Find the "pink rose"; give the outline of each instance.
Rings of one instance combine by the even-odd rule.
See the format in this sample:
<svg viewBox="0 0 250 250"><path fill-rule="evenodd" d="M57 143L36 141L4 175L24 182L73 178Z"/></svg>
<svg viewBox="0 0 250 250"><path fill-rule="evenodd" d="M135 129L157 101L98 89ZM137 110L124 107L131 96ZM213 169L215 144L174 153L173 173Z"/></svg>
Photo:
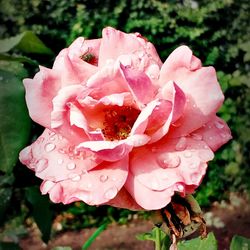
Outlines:
<svg viewBox="0 0 250 250"><path fill-rule="evenodd" d="M213 67L202 67L200 60L192 54L191 50L186 46L177 47L163 64L153 45L139 34L127 34L109 27L103 30L102 39L88 40L80 37L73 42L70 47L62 50L57 57L51 70L42 66L33 79L25 79L26 99L30 115L33 120L46 128L43 134L31 145L22 150L20 154L20 161L34 171L37 177L43 179L41 190L42 194L48 193L52 201L67 204L79 200L91 205L105 204L132 209L158 209L168 205L175 191L182 194L194 192L205 174L208 162L214 158L213 152L231 138L230 130L224 121L215 116L224 98Z"/></svg>

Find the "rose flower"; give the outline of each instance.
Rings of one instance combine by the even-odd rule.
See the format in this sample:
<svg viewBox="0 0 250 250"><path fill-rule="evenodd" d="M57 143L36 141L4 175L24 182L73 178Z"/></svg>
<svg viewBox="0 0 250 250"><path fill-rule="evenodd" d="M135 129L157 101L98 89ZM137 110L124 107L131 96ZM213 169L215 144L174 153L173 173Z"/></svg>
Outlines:
<svg viewBox="0 0 250 250"><path fill-rule="evenodd" d="M30 115L33 120L45 127L43 134L33 143L20 152L20 161L34 171L36 176L42 179L41 190L42 194L48 193L52 201L66 204L76 201L82 201L90 205L108 204L114 206L138 210L143 209L149 210L160 209L168 204L176 191L182 195L195 192L207 170L207 162L213 159L215 151L231 138L230 129L216 114L223 102L224 98L213 67L203 67L200 61L187 46L181 46L174 50L163 64L153 45L139 34L127 34L112 28L108 27L103 30L102 39L86 40L81 37L77 39L67 48L62 50L56 58L52 69L41 67L33 79L25 79L26 99Z"/></svg>

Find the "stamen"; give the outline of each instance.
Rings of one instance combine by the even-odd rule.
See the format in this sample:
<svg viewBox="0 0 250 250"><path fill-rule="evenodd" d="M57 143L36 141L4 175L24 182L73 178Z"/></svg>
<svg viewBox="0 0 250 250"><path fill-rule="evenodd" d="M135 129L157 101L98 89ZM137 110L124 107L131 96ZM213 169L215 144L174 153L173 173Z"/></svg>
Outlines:
<svg viewBox="0 0 250 250"><path fill-rule="evenodd" d="M140 112L140 111L134 108L130 107L126 107L112 106L112 108L106 109L104 110L105 114L103 123L104 127L102 131L106 139L111 141L115 140L119 140L126 139L129 135L132 127L138 116Z"/></svg>

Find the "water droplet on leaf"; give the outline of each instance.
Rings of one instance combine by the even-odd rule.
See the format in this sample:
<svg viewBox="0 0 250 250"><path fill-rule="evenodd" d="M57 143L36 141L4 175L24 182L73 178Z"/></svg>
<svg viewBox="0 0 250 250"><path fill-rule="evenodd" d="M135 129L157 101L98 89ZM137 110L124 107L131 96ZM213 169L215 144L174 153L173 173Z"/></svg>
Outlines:
<svg viewBox="0 0 250 250"><path fill-rule="evenodd" d="M101 175L100 178L101 183L102 182L106 182L108 180L108 176L106 175Z"/></svg>

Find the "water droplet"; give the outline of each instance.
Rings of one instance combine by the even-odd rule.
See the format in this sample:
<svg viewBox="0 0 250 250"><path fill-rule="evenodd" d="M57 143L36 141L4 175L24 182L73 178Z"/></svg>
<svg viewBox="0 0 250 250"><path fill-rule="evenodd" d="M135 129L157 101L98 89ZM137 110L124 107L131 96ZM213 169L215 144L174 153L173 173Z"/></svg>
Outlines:
<svg viewBox="0 0 250 250"><path fill-rule="evenodd" d="M221 133L220 136L224 138L228 137L227 136L225 133Z"/></svg>
<svg viewBox="0 0 250 250"><path fill-rule="evenodd" d="M52 141L53 141L57 138L55 136L51 136L50 139Z"/></svg>
<svg viewBox="0 0 250 250"><path fill-rule="evenodd" d="M60 135L58 135L58 140L62 140L64 138Z"/></svg>
<svg viewBox="0 0 250 250"><path fill-rule="evenodd" d="M194 107L192 108L196 108L197 107L196 104L191 105Z"/></svg>
<svg viewBox="0 0 250 250"><path fill-rule="evenodd" d="M49 143L45 145L45 150L46 152L50 152L54 150L56 146L54 144L50 143Z"/></svg>
<svg viewBox="0 0 250 250"><path fill-rule="evenodd" d="M186 142L186 138L185 137L181 137L175 147L176 150L179 151L185 150L187 146Z"/></svg>
<svg viewBox="0 0 250 250"><path fill-rule="evenodd" d="M0 81L4 80L3 79L2 75L1 77L0 75Z"/></svg>
<svg viewBox="0 0 250 250"><path fill-rule="evenodd" d="M48 166L48 160L46 159L40 159L36 164L36 168L35 166L36 172L38 172L39 173L46 169Z"/></svg>
<svg viewBox="0 0 250 250"><path fill-rule="evenodd" d="M210 135L209 140L213 140L213 137L211 136Z"/></svg>
<svg viewBox="0 0 250 250"><path fill-rule="evenodd" d="M66 151L63 149L58 149L58 152L62 154L66 154Z"/></svg>
<svg viewBox="0 0 250 250"><path fill-rule="evenodd" d="M193 139L198 140L202 140L202 136L199 134L193 133L192 136Z"/></svg>
<svg viewBox="0 0 250 250"><path fill-rule="evenodd" d="M57 162L60 166L63 162L63 159L58 159Z"/></svg>
<svg viewBox="0 0 250 250"><path fill-rule="evenodd" d="M206 145L204 145L204 149L208 149L209 147Z"/></svg>
<svg viewBox="0 0 250 250"><path fill-rule="evenodd" d="M192 174L190 178L191 178L191 181L195 184L199 183L198 182L199 175L194 173L195 174Z"/></svg>
<svg viewBox="0 0 250 250"><path fill-rule="evenodd" d="M213 127L210 125L208 125L208 128L211 129Z"/></svg>
<svg viewBox="0 0 250 250"><path fill-rule="evenodd" d="M81 176L77 174L74 174L71 178L72 181L79 181L81 178Z"/></svg>
<svg viewBox="0 0 250 250"><path fill-rule="evenodd" d="M217 121L214 123L216 128L220 129L224 128L224 124L222 122L218 121Z"/></svg>
<svg viewBox="0 0 250 250"><path fill-rule="evenodd" d="M151 150L153 153L157 152L158 150L158 148L156 147L152 147Z"/></svg>
<svg viewBox="0 0 250 250"><path fill-rule="evenodd" d="M116 187L113 187L109 189L105 192L105 195L104 193L105 198L110 199L112 199L117 195L118 191Z"/></svg>
<svg viewBox="0 0 250 250"><path fill-rule="evenodd" d="M76 164L73 162L67 164L67 169L72 170L76 168Z"/></svg>
<svg viewBox="0 0 250 250"><path fill-rule="evenodd" d="M36 142L38 143L42 143L44 140L44 138L43 137L39 137Z"/></svg>
<svg viewBox="0 0 250 250"><path fill-rule="evenodd" d="M175 127L180 127L181 125L181 121L177 121L171 124L171 125Z"/></svg>
<svg viewBox="0 0 250 250"><path fill-rule="evenodd" d="M188 167L191 169L196 169L199 165L199 163L197 162L192 162L188 164Z"/></svg>
<svg viewBox="0 0 250 250"><path fill-rule="evenodd" d="M108 176L106 175L101 175L100 177L100 181L104 183L105 182L108 180Z"/></svg>
<svg viewBox="0 0 250 250"><path fill-rule="evenodd" d="M181 161L180 157L177 155L169 153L164 153L166 154L161 154L158 158L157 160L159 165L161 166L159 167L166 168L175 168L179 166Z"/></svg>
<svg viewBox="0 0 250 250"><path fill-rule="evenodd" d="M190 158L192 155L193 154L189 151L186 151L185 150L184 155L186 158Z"/></svg>
<svg viewBox="0 0 250 250"><path fill-rule="evenodd" d="M181 192L185 191L184 190L184 186L181 184L177 184L177 186L176 186L178 191Z"/></svg>

